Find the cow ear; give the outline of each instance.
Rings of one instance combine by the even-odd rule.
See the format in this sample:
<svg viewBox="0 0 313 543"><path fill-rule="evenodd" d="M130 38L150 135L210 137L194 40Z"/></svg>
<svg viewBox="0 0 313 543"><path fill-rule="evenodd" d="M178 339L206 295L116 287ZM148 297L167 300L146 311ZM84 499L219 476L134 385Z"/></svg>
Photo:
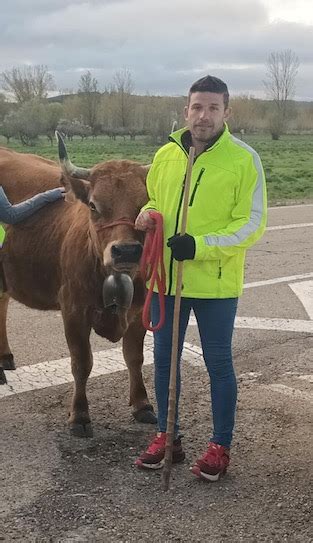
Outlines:
<svg viewBox="0 0 313 543"><path fill-rule="evenodd" d="M77 199L81 200L83 203L88 204L88 198L90 187L90 183L87 181L77 178L70 178L70 183L72 190L75 195Z"/></svg>

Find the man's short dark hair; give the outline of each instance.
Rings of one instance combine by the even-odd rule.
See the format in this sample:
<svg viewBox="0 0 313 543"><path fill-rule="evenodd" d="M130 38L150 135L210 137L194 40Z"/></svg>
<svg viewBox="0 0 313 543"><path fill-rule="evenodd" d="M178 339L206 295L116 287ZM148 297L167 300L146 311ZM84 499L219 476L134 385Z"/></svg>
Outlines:
<svg viewBox="0 0 313 543"><path fill-rule="evenodd" d="M189 104L191 94L197 92L210 92L219 94L223 94L224 105L227 109L229 102L229 93L227 85L220 79L216 77L208 75L208 76L203 77L198 80L192 84L189 91L188 98L188 102Z"/></svg>

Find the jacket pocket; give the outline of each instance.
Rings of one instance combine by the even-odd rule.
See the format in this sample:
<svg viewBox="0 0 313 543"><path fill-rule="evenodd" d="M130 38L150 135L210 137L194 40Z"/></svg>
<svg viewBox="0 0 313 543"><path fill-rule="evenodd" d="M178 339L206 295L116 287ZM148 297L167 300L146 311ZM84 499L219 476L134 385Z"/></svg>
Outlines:
<svg viewBox="0 0 313 543"><path fill-rule="evenodd" d="M216 259L217 260L210 260L206 261L205 266L205 271L208 276L216 278L220 278L220 277L222 273L222 268L221 261ZM202 264L203 266L203 261Z"/></svg>
<svg viewBox="0 0 313 543"><path fill-rule="evenodd" d="M201 181L201 179L205 170L205 168L202 168L200 171L197 179L192 193L190 199L189 203L189 207L191 207L193 204L195 197L197 191Z"/></svg>

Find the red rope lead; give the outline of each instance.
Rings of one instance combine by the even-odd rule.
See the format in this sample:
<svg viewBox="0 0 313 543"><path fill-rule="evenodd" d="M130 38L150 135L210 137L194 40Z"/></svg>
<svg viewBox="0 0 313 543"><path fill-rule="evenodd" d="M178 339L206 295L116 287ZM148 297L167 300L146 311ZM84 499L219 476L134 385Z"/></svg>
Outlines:
<svg viewBox="0 0 313 543"><path fill-rule="evenodd" d="M153 211L149 211L150 216L155 220L155 229L147 231L146 234L141 263L141 272L145 281L150 280L150 285L146 297L142 315L143 326L148 330L153 332L158 330L163 326L165 318L165 306L164 297L166 286L166 281L163 257L163 218L161 214ZM154 326L150 325L150 309L152 296L155 283L157 284L158 295L159 299L160 315L159 322Z"/></svg>

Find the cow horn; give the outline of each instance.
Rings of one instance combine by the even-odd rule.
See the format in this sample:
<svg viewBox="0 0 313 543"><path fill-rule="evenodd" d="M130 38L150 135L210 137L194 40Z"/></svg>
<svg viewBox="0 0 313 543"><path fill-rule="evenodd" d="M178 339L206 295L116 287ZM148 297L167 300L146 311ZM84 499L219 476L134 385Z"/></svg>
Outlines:
<svg viewBox="0 0 313 543"><path fill-rule="evenodd" d="M64 173L75 178L86 179L89 177L91 170L86 168L76 167L69 159L64 141L61 135L58 131L55 131L55 135L58 143L59 158L62 169Z"/></svg>

